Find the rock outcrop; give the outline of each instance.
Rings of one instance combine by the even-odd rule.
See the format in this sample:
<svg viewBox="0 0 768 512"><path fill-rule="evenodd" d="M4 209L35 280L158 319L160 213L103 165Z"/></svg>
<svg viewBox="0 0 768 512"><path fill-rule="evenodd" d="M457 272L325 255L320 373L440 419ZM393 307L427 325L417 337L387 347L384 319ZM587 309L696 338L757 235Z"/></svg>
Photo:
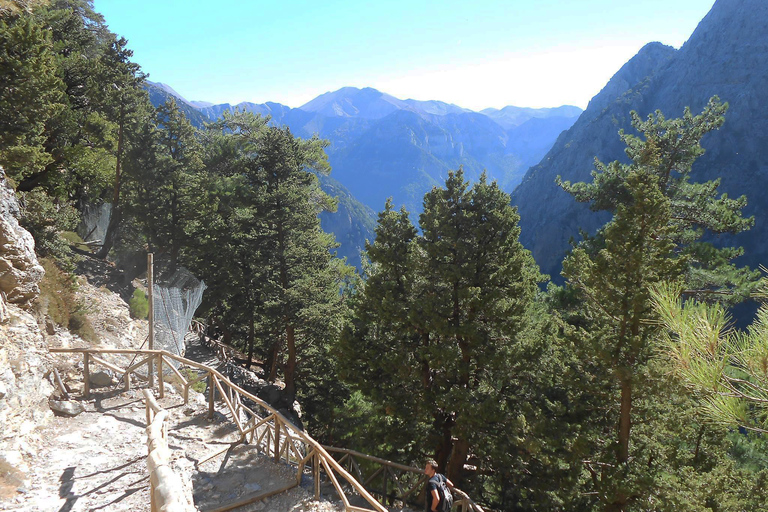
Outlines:
<svg viewBox="0 0 768 512"><path fill-rule="evenodd" d="M589 181L595 156L603 161L625 160L624 147L617 134L621 128L631 132L629 112L635 109L642 117L658 109L668 118L680 117L687 106L699 114L711 96L717 95L730 105L725 124L718 132L707 135L701 143L707 152L693 165L692 182L721 178L721 191L732 197L746 194L749 202L745 214L757 216L754 229L734 237L721 237L723 243L744 246L746 255L740 263L755 267L768 261L768 218L764 215L768 208L764 192L768 186L768 87L768 3L763 0L718 0L685 44L678 50L655 43L647 45L617 73L605 88L595 97L576 123L559 137L555 145L539 164L529 169L523 181L513 194L513 202L518 206L521 219L521 241L533 254L543 271L556 278L571 237L579 239L579 228L592 233L608 219L604 214L595 214L582 204L578 204L554 183L557 175L568 181Z"/></svg>
<svg viewBox="0 0 768 512"><path fill-rule="evenodd" d="M9 321L0 327L0 424L2 428L0 434L0 452L11 450L21 442L23 437L52 416L48 403L48 399L55 389L46 378L53 366L45 338L34 317L17 306L9 305Z"/></svg>
<svg viewBox="0 0 768 512"><path fill-rule="evenodd" d="M23 306L27 305L39 295L39 284L45 272L37 259L34 249L34 241L30 233L20 226L18 220L20 209L14 192L6 178L5 173L0 167L0 292L4 293L8 302Z"/></svg>
<svg viewBox="0 0 768 512"><path fill-rule="evenodd" d="M45 378L52 366L45 339L34 317L20 308L28 306L39 294L38 284L45 273L38 261L34 251L34 241L30 233L18 225L19 205L14 192L7 180L4 172L0 167L0 426L0 484L23 489L27 486L24 458L35 450L26 441L27 436L53 415L47 402L54 389Z"/></svg>

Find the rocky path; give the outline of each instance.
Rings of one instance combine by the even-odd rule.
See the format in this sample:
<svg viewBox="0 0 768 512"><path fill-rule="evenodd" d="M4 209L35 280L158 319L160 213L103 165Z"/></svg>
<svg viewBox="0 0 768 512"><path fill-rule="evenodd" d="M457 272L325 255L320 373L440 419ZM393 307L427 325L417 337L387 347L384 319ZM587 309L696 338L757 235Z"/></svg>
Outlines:
<svg viewBox="0 0 768 512"><path fill-rule="evenodd" d="M139 348L146 338L146 322L129 318L127 306L121 297L104 286L96 287L88 280L80 278L78 298L88 305L88 316L95 329L97 340L90 342L59 328L33 335L40 358L50 358L50 366L58 369L72 396L66 405L83 408L83 412L74 417L54 416L36 426L16 429L24 435L6 439L0 458L0 511L149 511L145 408L140 390L121 391L114 376L107 376L105 387L93 387L90 400L82 399L82 359L79 355L47 354L47 348L89 347L112 348ZM223 403L218 404L214 420L208 420L208 407L203 394L190 390L189 403L185 405L173 377L168 375L165 398L157 401L170 412L168 436L174 470L178 472L189 496L198 510L208 511L283 487L295 479L295 469L260 455L252 446L235 444L238 439L236 428L227 416ZM311 479L306 475L301 486L238 509L242 511L342 511L343 507L331 485L324 485L320 502L313 500ZM214 353L194 339L188 346L186 357L214 368L220 364ZM41 385L41 397L54 392L47 375L43 381L36 373L16 393ZM19 334L13 329L37 330L35 320L19 313L21 319L5 329L18 342ZM124 368L131 359L116 355L103 357ZM40 412L51 417L44 400ZM29 351L29 347L16 343L16 349Z"/></svg>
<svg viewBox="0 0 768 512"><path fill-rule="evenodd" d="M28 472L28 487L14 498L0 502L0 510L49 511L149 511L149 490L146 462L145 408L139 389L127 392L94 394L93 400L81 401L86 411L73 418L55 417L38 435L36 454ZM181 397L171 387L165 398L158 401L172 413L168 436L175 470L179 472L198 510L209 510L284 486L295 478L295 470L283 464L276 464L247 445L231 445L238 439L237 430L219 409L213 421L207 419L207 407L202 394L190 392L190 404L184 405ZM337 504L325 501L313 502L309 491L310 481L305 485L238 510L290 511L295 510L337 510ZM228 447L227 451L203 463L197 462Z"/></svg>

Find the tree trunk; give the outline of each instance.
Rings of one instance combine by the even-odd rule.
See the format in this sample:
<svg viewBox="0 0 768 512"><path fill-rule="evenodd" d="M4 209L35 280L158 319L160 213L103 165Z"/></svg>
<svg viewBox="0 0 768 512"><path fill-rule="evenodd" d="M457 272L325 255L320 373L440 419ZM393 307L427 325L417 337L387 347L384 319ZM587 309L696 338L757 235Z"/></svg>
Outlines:
<svg viewBox="0 0 768 512"><path fill-rule="evenodd" d="M284 370L285 384L285 397L289 404L292 404L296 396L296 378L297 354L296 348L295 329L291 324L286 327L286 334L288 357Z"/></svg>
<svg viewBox="0 0 768 512"><path fill-rule="evenodd" d="M278 362L279 358L280 346L280 341L278 340L273 343L271 354L269 360L268 365L270 369L269 373L268 380L269 381L274 383L277 377Z"/></svg>
<svg viewBox="0 0 768 512"><path fill-rule="evenodd" d="M248 360L247 367L250 371L252 365L253 357L255 332L255 326L254 328L255 321L253 311L251 308L251 316L249 328L248 343Z"/></svg>
<svg viewBox="0 0 768 512"><path fill-rule="evenodd" d="M453 421L450 416L442 415L436 418L436 427L443 429L442 430L442 436L439 444L436 450L435 460L443 473L445 473L452 450L452 437Z"/></svg>
<svg viewBox="0 0 768 512"><path fill-rule="evenodd" d="M446 469L446 475L456 486L460 486L460 482L463 480L464 472L464 465L467 459L469 452L469 442L466 438L462 436L453 443L453 449L451 455L450 460Z"/></svg>
<svg viewBox="0 0 768 512"><path fill-rule="evenodd" d="M629 458L629 447L631 423L632 395L632 379L631 375L626 375L621 377L621 402L619 428L619 447L617 455L617 461L619 464L626 463Z"/></svg>

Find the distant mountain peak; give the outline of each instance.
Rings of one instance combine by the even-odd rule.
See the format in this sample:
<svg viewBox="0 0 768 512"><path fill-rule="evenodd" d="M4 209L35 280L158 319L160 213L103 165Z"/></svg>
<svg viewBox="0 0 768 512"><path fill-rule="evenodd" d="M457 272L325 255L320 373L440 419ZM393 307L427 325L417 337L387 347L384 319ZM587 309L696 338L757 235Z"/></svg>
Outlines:
<svg viewBox="0 0 768 512"><path fill-rule="evenodd" d="M187 100L180 94L176 91L169 85L161 82L153 82L148 80L145 82L149 85L154 86L164 91L184 103L189 105L196 106L191 102Z"/></svg>
<svg viewBox="0 0 768 512"><path fill-rule="evenodd" d="M576 106L566 105L550 108L539 108L519 107L510 105L500 109L488 108L481 111L481 113L489 117L507 130L514 128L521 125L530 119L537 118L543 119L556 117L571 118L576 118L582 113L582 109Z"/></svg>
<svg viewBox="0 0 768 512"><path fill-rule="evenodd" d="M370 87L361 89L354 87L344 87L338 90L324 93L298 108L305 111L317 113L331 117L354 117L366 119L380 119L397 110L405 108L404 102Z"/></svg>
<svg viewBox="0 0 768 512"><path fill-rule="evenodd" d="M651 76L665 65L677 52L676 48L657 42L650 42L645 45L628 61L616 72L600 92L589 101L586 111L592 115L596 115L629 89L636 86L639 82Z"/></svg>

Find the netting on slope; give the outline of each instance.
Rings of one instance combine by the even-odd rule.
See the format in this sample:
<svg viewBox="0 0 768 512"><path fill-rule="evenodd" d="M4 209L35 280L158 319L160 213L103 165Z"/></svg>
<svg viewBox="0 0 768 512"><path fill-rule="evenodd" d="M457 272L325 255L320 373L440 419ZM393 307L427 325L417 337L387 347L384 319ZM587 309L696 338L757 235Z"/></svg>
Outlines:
<svg viewBox="0 0 768 512"><path fill-rule="evenodd" d="M97 205L87 205L83 208L81 224L78 228L78 233L84 241L99 241L104 240L110 219L112 208L110 202Z"/></svg>
<svg viewBox="0 0 768 512"><path fill-rule="evenodd" d="M189 330L193 315L201 302L203 293L206 288L205 284L184 268L180 268L168 278L163 278L154 283L153 289L154 299L154 349L165 350L180 356L184 355L185 346L184 337ZM174 363L175 367L179 363Z"/></svg>

